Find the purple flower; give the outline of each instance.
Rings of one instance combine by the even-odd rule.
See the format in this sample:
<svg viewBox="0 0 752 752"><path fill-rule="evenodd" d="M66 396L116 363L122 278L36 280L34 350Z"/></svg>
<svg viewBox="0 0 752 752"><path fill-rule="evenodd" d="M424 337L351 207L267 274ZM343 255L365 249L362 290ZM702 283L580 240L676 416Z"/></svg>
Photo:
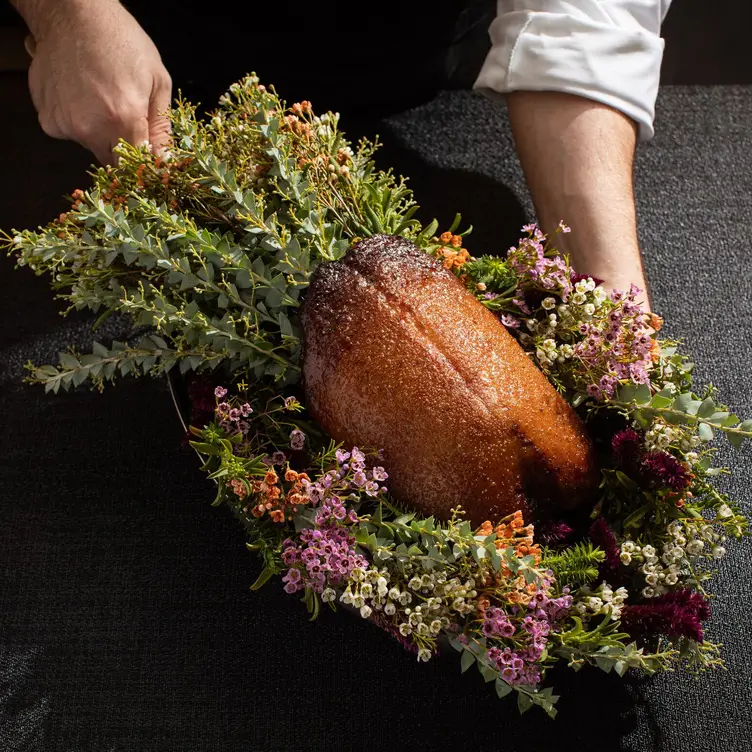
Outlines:
<svg viewBox="0 0 752 752"><path fill-rule="evenodd" d="M289 410L290 409L296 406L297 406L297 399L294 397L288 397L284 399L284 408Z"/></svg>
<svg viewBox="0 0 752 752"><path fill-rule="evenodd" d="M500 317L501 323L506 327L511 328L518 329L520 328L520 324L519 320L515 317L509 314L503 313Z"/></svg>
<svg viewBox="0 0 752 752"><path fill-rule="evenodd" d="M214 391L215 396L217 399L221 399L225 397L227 394L227 389L221 386L217 386Z"/></svg>
<svg viewBox="0 0 752 752"><path fill-rule="evenodd" d="M290 434L290 445L293 450L300 450L303 448L306 438L303 432L296 428Z"/></svg>
<svg viewBox="0 0 752 752"><path fill-rule="evenodd" d="M229 419L234 422L238 421L240 419L241 415L240 410L236 408L232 408L229 412Z"/></svg>
<svg viewBox="0 0 752 752"><path fill-rule="evenodd" d="M358 470L353 477L353 481L357 486L362 487L368 482L366 474L362 470Z"/></svg>
<svg viewBox="0 0 752 752"><path fill-rule="evenodd" d="M372 469L371 475L373 480L381 482L386 481L389 477L384 468L380 466L377 466Z"/></svg>
<svg viewBox="0 0 752 752"><path fill-rule="evenodd" d="M277 465L281 465L286 462L287 458L284 452L280 451L277 451L272 454L271 460L272 459L273 464Z"/></svg>
<svg viewBox="0 0 752 752"><path fill-rule="evenodd" d="M250 416L253 411L253 409L250 404L246 402L240 408L241 413L243 417L247 417Z"/></svg>
<svg viewBox="0 0 752 752"><path fill-rule="evenodd" d="M336 460L339 465L344 465L350 457L350 453L340 449L336 450Z"/></svg>

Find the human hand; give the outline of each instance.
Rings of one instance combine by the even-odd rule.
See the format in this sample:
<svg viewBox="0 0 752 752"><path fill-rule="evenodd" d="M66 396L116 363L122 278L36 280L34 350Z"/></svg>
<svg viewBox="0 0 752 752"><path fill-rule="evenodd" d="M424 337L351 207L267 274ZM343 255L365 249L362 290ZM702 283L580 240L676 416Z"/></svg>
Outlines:
<svg viewBox="0 0 752 752"><path fill-rule="evenodd" d="M39 12L35 19L26 18L36 38L29 73L30 92L43 130L51 137L76 141L91 151L102 164L113 162L113 148L121 138L135 145L148 141L156 152L166 148L170 138L170 123L165 114L171 103L171 79L154 44L133 17L116 0L64 0L56 5L55 11Z"/></svg>

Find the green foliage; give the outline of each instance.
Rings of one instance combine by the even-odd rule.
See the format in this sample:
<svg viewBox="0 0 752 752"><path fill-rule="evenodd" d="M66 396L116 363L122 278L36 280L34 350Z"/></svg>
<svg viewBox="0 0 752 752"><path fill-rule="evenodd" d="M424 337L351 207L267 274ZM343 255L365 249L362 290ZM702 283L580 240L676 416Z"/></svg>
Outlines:
<svg viewBox="0 0 752 752"><path fill-rule="evenodd" d="M381 232L401 234L425 246L432 238L413 217L417 208L403 179L376 169L372 158L377 145L363 141L354 152L337 127L338 116L330 113L316 118L307 102L289 107L251 75L223 96L220 107L207 123L197 119L194 107L181 100L171 113L175 148L166 160L124 143L117 146L118 166L94 171L92 188L75 192L72 210L44 228L4 236L18 263L52 277L52 285L71 308L129 315L135 327L149 333L134 342L95 345L91 355L62 354L59 365L34 369L32 379L55 391L77 386L88 379L99 386L116 375L140 374L161 375L177 365L181 372L222 369L266 383L290 384L299 378L301 333L297 313L303 294L318 263L339 259L356 239Z"/></svg>
<svg viewBox="0 0 752 752"><path fill-rule="evenodd" d="M480 295L481 302L491 310L498 311L504 310L517 311L516 307L511 304L517 293L518 278L506 260L493 256L484 256L477 259L472 260L462 266L461 270L466 279L470 289L481 290L493 290L495 295L494 299L485 299Z"/></svg>
<svg viewBox="0 0 752 752"><path fill-rule="evenodd" d="M595 580L598 575L598 567L605 559L605 552L590 542L579 542L559 552L545 551L540 564L542 569L551 569L557 579L562 585L567 584L574 586L586 584Z"/></svg>
<svg viewBox="0 0 752 752"><path fill-rule="evenodd" d="M596 628L586 628L578 617L572 617L573 626L568 630L558 633L552 634L551 640L556 646L551 650L557 656L566 660L569 666L577 670L588 664L597 666L607 673L613 670L621 676L630 668L640 669L650 673L668 669L678 656L677 650L669 649L657 653L647 654L633 642L626 642L630 635L618 631L619 625L606 616Z"/></svg>
<svg viewBox="0 0 752 752"><path fill-rule="evenodd" d="M675 388L669 387L653 393L648 385L635 385L630 383L622 386L614 399L610 404L614 407L627 409L637 424L644 428L649 427L656 417L662 419L666 424L680 428L684 427L697 434L702 442L712 441L716 432L725 433L733 447L739 448L746 439L752 438L752 420L742 420L736 415L730 412L727 406L716 402L710 394L703 398L691 391L676 392Z"/></svg>

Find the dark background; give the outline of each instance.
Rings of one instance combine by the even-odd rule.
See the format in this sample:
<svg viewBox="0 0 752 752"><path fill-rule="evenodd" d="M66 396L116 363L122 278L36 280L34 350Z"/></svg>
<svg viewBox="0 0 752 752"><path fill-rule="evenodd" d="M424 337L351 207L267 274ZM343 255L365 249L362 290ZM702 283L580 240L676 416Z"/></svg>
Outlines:
<svg viewBox="0 0 752 752"><path fill-rule="evenodd" d="M451 657L416 666L389 638L347 616L327 614L311 625L302 606L272 582L258 594L247 591L259 570L232 518L208 504L213 495L192 454L181 447L181 433L164 383L125 381L101 395L83 390L53 398L21 383L25 361L48 362L71 340L85 346L92 336L85 316L61 320L45 281L0 260L0 750L123 751L482 749L527 750L747 750L752 745L749 628L752 553L749 543L732 547L716 584L711 636L724 642L730 671L701 678L632 676L625 682L597 671L553 673L551 680L563 696L555 724L533 711L521 719L471 672L463 676ZM475 227L472 248L507 247L531 211L502 106L463 91L436 94L441 89L466 89L484 55L485 24L494 4L474 3L461 15L438 3L381 4L359 33L353 3L225 3L224 19L207 17L205 3L130 3L157 40L176 82L189 96L209 102L250 66L290 100L310 98L318 109L339 109L347 132L382 133L387 145L380 159L410 175L426 213L447 223L459 209ZM752 88L752 67L740 3L675 0L665 27L664 84L658 103L656 138L638 150L636 175L641 235L656 307L668 318L671 333L689 338L703 380L712 380L745 417L752 415L749 380L752 279L749 269L752 204ZM65 209L61 195L84 183L89 156L76 145L49 140L40 132L26 89L20 27L7 11L0 50L0 176L0 228L33 227ZM730 490L750 509L752 452L727 459L737 474Z"/></svg>

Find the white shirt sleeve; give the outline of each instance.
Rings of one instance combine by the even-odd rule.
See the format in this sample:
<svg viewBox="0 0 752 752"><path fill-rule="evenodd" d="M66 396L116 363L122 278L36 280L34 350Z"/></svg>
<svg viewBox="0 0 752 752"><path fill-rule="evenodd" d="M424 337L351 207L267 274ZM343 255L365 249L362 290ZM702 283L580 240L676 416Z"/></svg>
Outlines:
<svg viewBox="0 0 752 752"><path fill-rule="evenodd" d="M574 94L606 104L624 113L638 123L640 139L652 138L655 101L657 94L664 43L660 36L660 27L672 0L497 0L497 16L490 28L492 46L475 84L475 89L488 89L502 93L521 90L558 91Z"/></svg>

